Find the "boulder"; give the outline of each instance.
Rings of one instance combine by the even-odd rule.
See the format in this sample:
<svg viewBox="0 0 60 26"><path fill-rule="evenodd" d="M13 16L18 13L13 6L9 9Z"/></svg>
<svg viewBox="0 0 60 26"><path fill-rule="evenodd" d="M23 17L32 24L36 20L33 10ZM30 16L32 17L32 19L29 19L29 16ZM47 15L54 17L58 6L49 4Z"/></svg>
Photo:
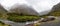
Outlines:
<svg viewBox="0 0 60 26"><path fill-rule="evenodd" d="M56 20L52 21L45 22L40 24L40 26L60 26L60 20L59 16Z"/></svg>
<svg viewBox="0 0 60 26"><path fill-rule="evenodd" d="M49 21L55 20L55 17L53 16L48 16L48 18L45 18Z"/></svg>
<svg viewBox="0 0 60 26"><path fill-rule="evenodd" d="M41 18L41 22L44 22L51 21L55 20L55 17L53 16L49 16L46 18Z"/></svg>

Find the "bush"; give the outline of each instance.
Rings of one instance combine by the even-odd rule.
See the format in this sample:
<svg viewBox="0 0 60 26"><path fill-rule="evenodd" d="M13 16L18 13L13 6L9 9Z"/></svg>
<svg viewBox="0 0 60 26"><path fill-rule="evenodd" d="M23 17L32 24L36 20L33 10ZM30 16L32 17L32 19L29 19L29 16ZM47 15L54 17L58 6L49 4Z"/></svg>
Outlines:
<svg viewBox="0 0 60 26"><path fill-rule="evenodd" d="M55 11L53 12L52 12L48 15L55 16L60 16L60 11Z"/></svg>
<svg viewBox="0 0 60 26"><path fill-rule="evenodd" d="M9 14L8 20L14 21L17 22L21 22L32 21L40 19L39 18L39 16L23 16L15 14L10 14L12 15Z"/></svg>

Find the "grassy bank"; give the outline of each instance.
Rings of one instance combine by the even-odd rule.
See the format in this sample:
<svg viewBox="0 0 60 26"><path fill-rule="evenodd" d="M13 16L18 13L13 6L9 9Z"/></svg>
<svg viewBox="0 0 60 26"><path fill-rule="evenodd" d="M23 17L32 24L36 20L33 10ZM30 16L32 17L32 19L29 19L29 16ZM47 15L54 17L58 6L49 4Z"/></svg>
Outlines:
<svg viewBox="0 0 60 26"><path fill-rule="evenodd" d="M0 26L11 26L9 25L4 23L0 21Z"/></svg>
<svg viewBox="0 0 60 26"><path fill-rule="evenodd" d="M37 16L31 15L25 15L13 14L8 14L8 18L6 19L17 22L21 22L32 21L37 20L41 17Z"/></svg>

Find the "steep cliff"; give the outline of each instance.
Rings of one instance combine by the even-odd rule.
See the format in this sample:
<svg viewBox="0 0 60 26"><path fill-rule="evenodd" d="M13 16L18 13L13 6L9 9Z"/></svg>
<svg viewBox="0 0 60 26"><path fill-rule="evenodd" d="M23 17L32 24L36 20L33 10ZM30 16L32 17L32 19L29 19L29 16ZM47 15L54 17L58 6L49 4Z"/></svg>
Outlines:
<svg viewBox="0 0 60 26"><path fill-rule="evenodd" d="M3 6L0 4L0 13L6 13L8 11L6 10L5 10Z"/></svg>
<svg viewBox="0 0 60 26"><path fill-rule="evenodd" d="M51 12L47 15L56 16L60 16L60 3L57 4L53 6Z"/></svg>

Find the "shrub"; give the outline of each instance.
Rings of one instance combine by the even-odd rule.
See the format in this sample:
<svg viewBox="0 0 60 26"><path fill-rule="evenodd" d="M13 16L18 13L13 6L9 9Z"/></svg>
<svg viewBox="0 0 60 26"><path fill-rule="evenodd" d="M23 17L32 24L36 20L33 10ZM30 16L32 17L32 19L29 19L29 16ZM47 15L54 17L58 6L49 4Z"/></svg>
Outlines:
<svg viewBox="0 0 60 26"><path fill-rule="evenodd" d="M17 22L21 22L32 21L37 20L41 17L37 16L29 16L21 15L23 16L16 14L10 14L12 15L9 14L8 20L9 20Z"/></svg>
<svg viewBox="0 0 60 26"><path fill-rule="evenodd" d="M49 15L54 16L60 16L60 11L56 11L49 13Z"/></svg>

